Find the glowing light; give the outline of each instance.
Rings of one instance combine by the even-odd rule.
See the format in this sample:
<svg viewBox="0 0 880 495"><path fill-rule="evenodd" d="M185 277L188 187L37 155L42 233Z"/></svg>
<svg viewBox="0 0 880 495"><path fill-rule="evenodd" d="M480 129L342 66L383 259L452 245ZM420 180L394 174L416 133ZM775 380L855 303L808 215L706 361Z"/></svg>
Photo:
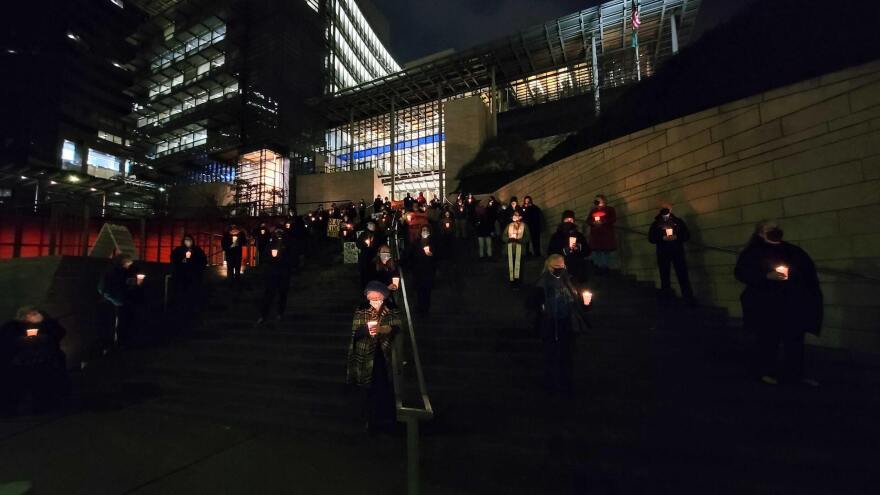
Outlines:
<svg viewBox="0 0 880 495"><path fill-rule="evenodd" d="M79 37L71 32L68 32L67 35L68 38L72 40L77 41L79 40Z"/></svg>
<svg viewBox="0 0 880 495"><path fill-rule="evenodd" d="M117 191L118 192L114 192L114 195L119 196L121 193Z"/></svg>
<svg viewBox="0 0 880 495"><path fill-rule="evenodd" d="M68 178L69 181L75 183L81 182L79 181L81 180L78 176L74 175L70 175Z"/></svg>
<svg viewBox="0 0 880 495"><path fill-rule="evenodd" d="M590 305L593 295L592 293L588 291L584 291L582 294L583 302L584 305Z"/></svg>
<svg viewBox="0 0 880 495"><path fill-rule="evenodd" d="M160 192L165 192L165 188L163 187L159 187L158 190Z"/></svg>
<svg viewBox="0 0 880 495"><path fill-rule="evenodd" d="M55 185L58 183L55 181L50 181L50 185Z"/></svg>
<svg viewBox="0 0 880 495"><path fill-rule="evenodd" d="M22 175L21 178L22 180L26 180L29 178L27 177Z"/></svg>
<svg viewBox="0 0 880 495"><path fill-rule="evenodd" d="M90 190L92 192L97 192L97 189L93 187L91 187Z"/></svg>

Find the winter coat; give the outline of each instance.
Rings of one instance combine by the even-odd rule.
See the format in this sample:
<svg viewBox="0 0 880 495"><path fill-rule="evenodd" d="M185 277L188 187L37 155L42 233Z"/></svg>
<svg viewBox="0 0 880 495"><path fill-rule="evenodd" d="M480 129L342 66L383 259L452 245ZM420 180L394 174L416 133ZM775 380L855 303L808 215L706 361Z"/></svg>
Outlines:
<svg viewBox="0 0 880 495"><path fill-rule="evenodd" d="M194 283L200 281L207 265L207 258L203 250L194 244L190 248L183 245L177 247L172 251L170 259L172 266L172 273L173 279L180 283L187 284ZM187 252L190 252L190 258L186 257Z"/></svg>
<svg viewBox="0 0 880 495"><path fill-rule="evenodd" d="M60 346L60 342L66 336L66 329L56 320L45 315L43 321L38 324L33 324L16 320L9 320L0 327L0 373L5 373L4 369L9 366L44 366L55 368L65 369L65 356ZM37 336L27 337L27 329L38 328Z"/></svg>
<svg viewBox="0 0 880 495"><path fill-rule="evenodd" d="M523 221L529 226L530 234L536 235L543 231L544 225L543 214L540 208L534 204L532 204L527 207L523 207Z"/></svg>
<svg viewBox="0 0 880 495"><path fill-rule="evenodd" d="M227 260L234 259L239 259L242 257L243 247L247 245L247 237L243 231L240 231L237 235L236 233L237 238L235 242L233 242L233 235L229 232L224 233L221 239L221 246L225 253Z"/></svg>
<svg viewBox="0 0 880 495"><path fill-rule="evenodd" d="M411 244L409 252L408 261L411 267L415 283L418 287L425 288L429 288L433 287L436 269L436 264L438 256L438 247L431 236L427 239L420 238ZM432 255L428 256L423 249L429 245Z"/></svg>
<svg viewBox="0 0 880 495"><path fill-rule="evenodd" d="M664 220L661 215L657 215L649 230L649 242L656 245L656 250L658 254L676 254L684 252L684 245L690 238L689 230L685 222L671 213L668 220ZM673 235L677 238L674 240L668 240L664 239L666 234L665 229L669 228L673 229Z"/></svg>
<svg viewBox="0 0 880 495"><path fill-rule="evenodd" d="M617 249L616 236L614 226L616 219L616 212L614 208L609 206L600 207L596 206L590 210L586 223L589 228L589 244L591 249L602 251L613 251ZM600 217L600 223L595 221L596 216Z"/></svg>
<svg viewBox="0 0 880 495"><path fill-rule="evenodd" d="M502 241L505 243L518 243L525 247L529 245L531 241L531 238L529 228L524 222L520 222L519 224L521 231L518 236L514 236L514 233L517 229L516 225L512 222L502 229Z"/></svg>
<svg viewBox="0 0 880 495"><path fill-rule="evenodd" d="M775 326L790 332L806 332L819 335L823 318L823 298L815 266L808 254L803 249L785 242L773 245L756 236L739 256L735 268L735 278L746 285L741 297L744 326L749 330L760 331L770 326ZM767 279L767 273L775 270L780 264L789 267L789 279L781 281Z"/></svg>
<svg viewBox="0 0 880 495"><path fill-rule="evenodd" d="M349 346L346 375L346 383L362 386L368 386L372 383L374 359L377 347L381 350L385 359L389 382L392 380L392 356L391 356L393 340L400 330L400 320L398 311L387 306L383 306L378 313L368 303L364 303L355 309L352 324L352 335ZM371 337L367 327L367 321L377 321L379 326L389 326L393 329L390 334L381 334Z"/></svg>

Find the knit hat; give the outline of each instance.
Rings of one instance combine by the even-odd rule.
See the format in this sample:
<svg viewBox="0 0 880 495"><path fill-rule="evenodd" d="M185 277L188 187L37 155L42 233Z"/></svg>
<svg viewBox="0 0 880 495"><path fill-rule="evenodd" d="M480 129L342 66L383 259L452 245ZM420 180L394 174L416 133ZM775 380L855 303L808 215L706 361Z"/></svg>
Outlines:
<svg viewBox="0 0 880 495"><path fill-rule="evenodd" d="M572 210L565 210L562 214L562 220L564 220L568 218L576 218L575 212Z"/></svg>
<svg viewBox="0 0 880 495"><path fill-rule="evenodd" d="M365 296L370 292L377 292L382 294L383 298L387 299L389 297L390 293L387 287L383 283L374 280L367 283L363 293Z"/></svg>

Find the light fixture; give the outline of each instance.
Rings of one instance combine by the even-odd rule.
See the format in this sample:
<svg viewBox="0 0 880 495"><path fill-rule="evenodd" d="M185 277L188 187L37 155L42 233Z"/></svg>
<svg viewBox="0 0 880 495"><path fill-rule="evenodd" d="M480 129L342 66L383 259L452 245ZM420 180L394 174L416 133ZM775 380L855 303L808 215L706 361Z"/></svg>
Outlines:
<svg viewBox="0 0 880 495"><path fill-rule="evenodd" d="M17 51L13 49L8 49L5 51L9 54L17 54Z"/></svg>
<svg viewBox="0 0 880 495"><path fill-rule="evenodd" d="M22 180L26 180L29 178L23 175L21 177Z"/></svg>
<svg viewBox="0 0 880 495"><path fill-rule="evenodd" d="M68 178L69 181L75 183L81 182L79 181L81 180L78 176L74 175L70 175Z"/></svg>
<svg viewBox="0 0 880 495"><path fill-rule="evenodd" d="M113 193L115 194L113 195L119 196L120 194L121 193L117 191Z"/></svg>
<svg viewBox="0 0 880 495"><path fill-rule="evenodd" d="M78 41L79 37L71 32L67 32L67 37L72 40L77 41Z"/></svg>
<svg viewBox="0 0 880 495"><path fill-rule="evenodd" d="M92 192L97 192L97 189L93 187L91 187L90 190Z"/></svg>
<svg viewBox="0 0 880 495"><path fill-rule="evenodd" d="M50 185L55 185L58 183L55 181L50 181Z"/></svg>
<svg viewBox="0 0 880 495"><path fill-rule="evenodd" d="M164 187L160 187L158 188L159 192L165 192L165 188Z"/></svg>

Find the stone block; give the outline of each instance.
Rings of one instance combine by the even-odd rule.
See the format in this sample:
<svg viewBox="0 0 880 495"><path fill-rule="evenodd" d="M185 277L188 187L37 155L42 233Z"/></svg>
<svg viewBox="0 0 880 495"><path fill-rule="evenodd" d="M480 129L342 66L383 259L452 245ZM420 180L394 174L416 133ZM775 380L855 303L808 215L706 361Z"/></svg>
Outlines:
<svg viewBox="0 0 880 495"><path fill-rule="evenodd" d="M646 143L648 148L649 153L653 153L667 146L667 137L666 132L655 132L655 135Z"/></svg>
<svg viewBox="0 0 880 495"><path fill-rule="evenodd" d="M783 200L773 200L744 205L741 209L742 219L744 222L755 223L762 220L779 218L783 216Z"/></svg>
<svg viewBox="0 0 880 495"><path fill-rule="evenodd" d="M629 189L667 175L668 171L666 164L661 164L627 177L625 178L625 188Z"/></svg>
<svg viewBox="0 0 880 495"><path fill-rule="evenodd" d="M829 99L847 92L849 88L847 82L839 82L841 83L832 84L775 98L766 96L773 93L765 93L765 101L760 105L760 109L762 121L766 123Z"/></svg>
<svg viewBox="0 0 880 495"><path fill-rule="evenodd" d="M859 258L876 258L880 257L880 233L871 233L873 234L856 235L852 237L852 242L853 256Z"/></svg>
<svg viewBox="0 0 880 495"><path fill-rule="evenodd" d="M820 169L812 170L802 174L792 175L783 178L760 183L761 198L765 200L780 198L860 182L863 176L860 160Z"/></svg>
<svg viewBox="0 0 880 495"><path fill-rule="evenodd" d="M683 117L683 123L689 123L709 118L718 114L719 112L719 107L714 107L708 109L697 112Z"/></svg>
<svg viewBox="0 0 880 495"><path fill-rule="evenodd" d="M701 228L710 228L742 224L742 219L741 210L737 208L732 208L730 209L710 211L700 214L697 219ZM716 200L715 204L717 207L717 196L713 196Z"/></svg>
<svg viewBox="0 0 880 495"><path fill-rule="evenodd" d="M666 161L678 156L694 151L710 144L711 140L710 132L706 130L699 133L669 145L661 150L661 160Z"/></svg>
<svg viewBox="0 0 880 495"><path fill-rule="evenodd" d="M840 224L840 231L841 235L880 233L880 203L867 206L842 210L838 212Z"/></svg>
<svg viewBox="0 0 880 495"><path fill-rule="evenodd" d="M763 101L769 101L797 93L807 92L808 91L817 88L819 85L819 78L813 78L771 90L763 93Z"/></svg>
<svg viewBox="0 0 880 495"><path fill-rule="evenodd" d="M785 239L792 241L797 241L811 239L829 238L838 235L838 217L836 211L823 211L817 213L792 217L786 217L779 222L785 232Z"/></svg>
<svg viewBox="0 0 880 495"><path fill-rule="evenodd" d="M852 259L852 244L849 238L841 236L832 236L823 238L800 240L795 243L805 250L811 257L817 263L828 260Z"/></svg>
<svg viewBox="0 0 880 495"><path fill-rule="evenodd" d="M734 189L771 180L774 178L773 168L766 165L758 165L725 175L729 180L729 188ZM716 175L721 169L716 169Z"/></svg>
<svg viewBox="0 0 880 495"><path fill-rule="evenodd" d="M722 113L726 113L735 110L751 106L758 106L763 100L763 94L758 94L753 96L734 101L720 106L719 108Z"/></svg>
<svg viewBox="0 0 880 495"><path fill-rule="evenodd" d="M879 105L880 105L880 80L866 85L860 88L854 89L849 95L850 108L854 112L858 112L865 109Z"/></svg>
<svg viewBox="0 0 880 495"><path fill-rule="evenodd" d="M869 306L877 307L880 296L877 285L869 282L848 281L844 282L823 283L822 288L825 304L847 306L854 308Z"/></svg>
<svg viewBox="0 0 880 495"><path fill-rule="evenodd" d="M784 198L784 211L787 216L794 216L818 212L865 206L880 203L880 181L869 181L811 193Z"/></svg>
<svg viewBox="0 0 880 495"><path fill-rule="evenodd" d="M880 153L880 133L872 132L865 134L834 142L792 155L778 159L773 162L773 167L776 177L783 177L816 169L851 161Z"/></svg>
<svg viewBox="0 0 880 495"><path fill-rule="evenodd" d="M725 153L728 154L756 146L777 139L782 136L782 131L780 123L778 122L771 122L738 134L723 141Z"/></svg>
<svg viewBox="0 0 880 495"><path fill-rule="evenodd" d="M850 114L848 96L846 94L818 103L788 115L782 118L782 128L784 136L798 133L816 125L840 118Z"/></svg>
<svg viewBox="0 0 880 495"><path fill-rule="evenodd" d="M850 112L843 116L829 121L828 124L828 129L833 131L865 122L871 122L873 119L880 118L880 106L875 106L856 112Z"/></svg>
<svg viewBox="0 0 880 495"><path fill-rule="evenodd" d="M712 141L719 141L756 127L761 124L760 113L757 107L752 107L735 115L731 118L724 120L711 128Z"/></svg>
<svg viewBox="0 0 880 495"><path fill-rule="evenodd" d="M740 188L722 192L718 194L718 202L720 208L727 208L748 205L756 203L760 200L759 184Z"/></svg>
<svg viewBox="0 0 880 495"><path fill-rule="evenodd" d="M706 245L718 248L733 248L737 249L745 244L749 239L753 231L754 225L748 224L736 225L702 230L702 240Z"/></svg>
<svg viewBox="0 0 880 495"><path fill-rule="evenodd" d="M860 78L864 76L880 73L880 62L876 61L871 62L854 67L824 75L819 78L819 84L824 86L825 85L833 84L838 82Z"/></svg>
<svg viewBox="0 0 880 495"><path fill-rule="evenodd" d="M828 132L828 124L822 123L791 134L785 135L781 138L747 149L741 150L736 154L743 159L765 155L762 161L769 161L776 158L793 154L822 144L812 138L821 137L825 138ZM830 138L827 142L831 142Z"/></svg>
<svg viewBox="0 0 880 495"><path fill-rule="evenodd" d="M678 118L655 125L654 128L655 131L662 131L679 125L683 122L683 118Z"/></svg>

